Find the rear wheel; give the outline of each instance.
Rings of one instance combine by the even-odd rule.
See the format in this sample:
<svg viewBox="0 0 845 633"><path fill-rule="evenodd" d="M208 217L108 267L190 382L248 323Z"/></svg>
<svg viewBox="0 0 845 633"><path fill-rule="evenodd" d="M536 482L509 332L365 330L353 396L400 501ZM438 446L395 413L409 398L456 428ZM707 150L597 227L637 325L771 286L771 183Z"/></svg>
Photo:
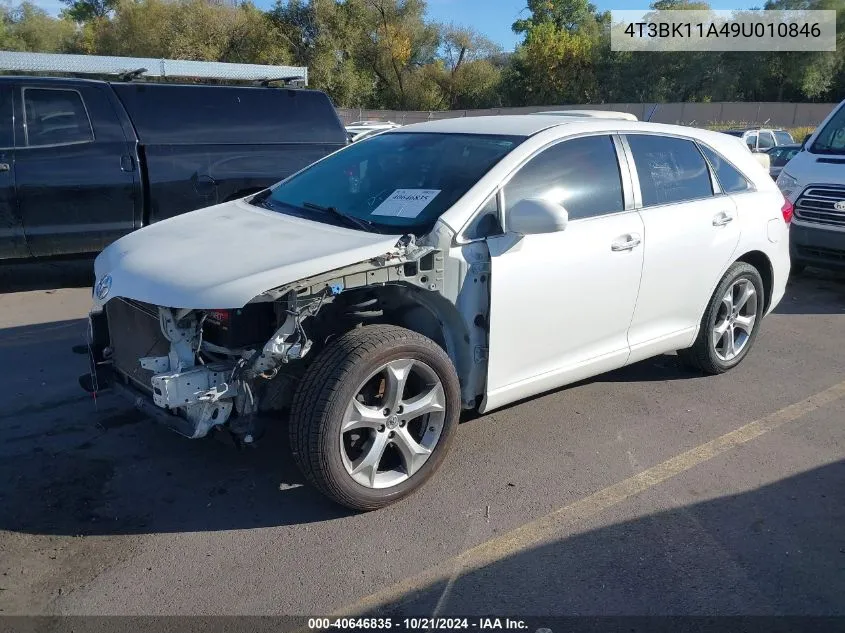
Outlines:
<svg viewBox="0 0 845 633"><path fill-rule="evenodd" d="M756 339L764 308L764 287L762 279L756 268L744 262L737 262L730 267L712 296L701 322L698 335L692 347L678 352L679 357L684 365L711 374L723 373L739 364L747 355Z"/></svg>
<svg viewBox="0 0 845 633"><path fill-rule="evenodd" d="M308 369L294 396L291 413L290 438L294 458L307 479L322 492L339 503L356 510L371 510L393 503L417 489L430 477L445 457L457 425L460 409L460 396L458 380L450 359L436 343L415 332L394 326L376 325L353 329L328 345Z"/></svg>

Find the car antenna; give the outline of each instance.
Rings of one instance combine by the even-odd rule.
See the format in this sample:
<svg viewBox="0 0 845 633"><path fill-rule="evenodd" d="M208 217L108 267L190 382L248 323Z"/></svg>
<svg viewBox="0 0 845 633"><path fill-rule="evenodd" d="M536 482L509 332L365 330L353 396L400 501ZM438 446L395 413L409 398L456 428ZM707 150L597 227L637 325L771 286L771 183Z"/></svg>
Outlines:
<svg viewBox="0 0 845 633"><path fill-rule="evenodd" d="M648 115L646 116L645 120L646 122L650 122L653 116L656 112L659 104L655 104L652 108Z"/></svg>

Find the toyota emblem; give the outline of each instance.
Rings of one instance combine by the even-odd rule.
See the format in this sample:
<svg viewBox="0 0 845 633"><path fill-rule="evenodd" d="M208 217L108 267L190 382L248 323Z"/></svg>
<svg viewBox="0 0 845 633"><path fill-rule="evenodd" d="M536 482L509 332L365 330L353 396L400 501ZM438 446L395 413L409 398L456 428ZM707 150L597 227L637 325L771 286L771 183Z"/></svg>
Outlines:
<svg viewBox="0 0 845 633"><path fill-rule="evenodd" d="M112 279L111 275L107 274L99 280L96 284L94 288L94 292L96 297L100 300L104 300L108 295L110 291L112 284Z"/></svg>
<svg viewBox="0 0 845 633"><path fill-rule="evenodd" d="M845 211L845 200L841 200L836 202L835 202L833 206L835 210L841 211Z"/></svg>

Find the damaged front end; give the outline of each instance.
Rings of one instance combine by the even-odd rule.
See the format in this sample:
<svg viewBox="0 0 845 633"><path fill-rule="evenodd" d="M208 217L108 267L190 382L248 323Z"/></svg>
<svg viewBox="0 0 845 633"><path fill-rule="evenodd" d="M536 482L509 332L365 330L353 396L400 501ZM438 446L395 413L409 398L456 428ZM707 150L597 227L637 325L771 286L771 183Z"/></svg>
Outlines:
<svg viewBox="0 0 845 633"><path fill-rule="evenodd" d="M90 314L90 351L93 371L79 380L83 387L95 394L109 388L131 399L134 405L183 436L194 439L204 437L215 428L225 428L242 444L252 444L260 431L261 414L285 409L306 366L305 360L340 332L381 313L381 300L373 300L367 290L391 284L437 292L443 288L443 253L431 247L418 246L410 235L405 237L388 254L268 290L239 309L198 309L158 306L119 296L107 300Z"/></svg>

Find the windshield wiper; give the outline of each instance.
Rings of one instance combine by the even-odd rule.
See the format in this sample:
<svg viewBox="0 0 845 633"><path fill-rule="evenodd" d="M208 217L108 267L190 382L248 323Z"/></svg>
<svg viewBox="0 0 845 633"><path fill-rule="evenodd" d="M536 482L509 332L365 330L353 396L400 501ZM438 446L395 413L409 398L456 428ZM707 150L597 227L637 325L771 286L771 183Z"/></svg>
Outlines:
<svg viewBox="0 0 845 633"><path fill-rule="evenodd" d="M332 206L325 206L310 202L305 202L301 205L306 208L320 211L332 214L344 220L349 224L353 224L362 230L369 232L376 232L375 226L372 222L346 214Z"/></svg>

